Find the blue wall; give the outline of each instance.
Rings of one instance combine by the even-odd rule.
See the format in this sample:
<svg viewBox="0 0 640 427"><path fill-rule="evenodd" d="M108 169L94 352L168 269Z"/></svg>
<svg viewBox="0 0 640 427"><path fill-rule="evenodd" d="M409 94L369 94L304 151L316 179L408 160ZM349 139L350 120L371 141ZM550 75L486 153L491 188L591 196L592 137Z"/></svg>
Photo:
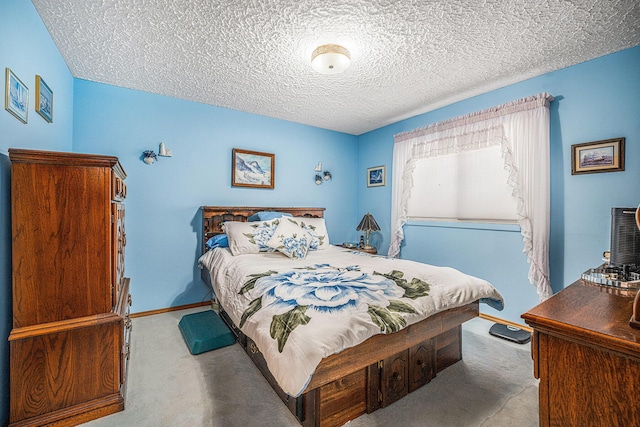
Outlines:
<svg viewBox="0 0 640 427"><path fill-rule="evenodd" d="M582 272L601 263L602 252L609 249L610 207L634 207L640 202L640 90L640 47L635 47L471 98L370 132L359 137L360 151L358 170L377 165L387 164L388 179L386 187L367 188L364 173L358 180L358 212L371 211L383 229L376 237L382 251L388 250L390 234L391 170L394 134L410 130L545 91L557 97L551 105L551 226L550 264L552 287L557 291L578 279ZM499 313L483 305L482 312L521 323L520 315L538 303L537 293L527 280L528 267L518 232L480 230L412 223L404 228L407 238L401 252L402 257L440 265L449 265L490 280L505 295L506 305L504 312ZM571 176L571 144L626 136L626 170L621 172Z"/></svg>
<svg viewBox="0 0 640 427"><path fill-rule="evenodd" d="M81 80L75 80L74 151L117 155L127 173L128 198L126 204L127 245L125 254L126 274L131 277L133 313L206 300L209 289L202 283L196 263L201 246L199 206L206 205L278 206L326 206L326 220L331 242L354 240L358 218L355 211L357 140L355 136L187 101ZM233 147L275 154L275 190L231 187L231 155ZM153 165L144 164L139 157L146 148L156 151L161 140L173 153L173 158L161 158ZM332 173L334 179L319 186L314 183L314 168L319 161Z"/></svg>
<svg viewBox="0 0 640 427"><path fill-rule="evenodd" d="M31 2L22 0L0 0L0 67L1 96L0 119L0 426L9 418L9 348L8 337L12 326L11 277L10 166L7 151L11 147L24 147L67 151L72 149L73 80L70 72ZM13 72L29 89L28 123L24 124L4 109L5 81L5 68L10 68ZM40 75L54 92L54 123L47 123L35 110L35 75Z"/></svg>
<svg viewBox="0 0 640 427"><path fill-rule="evenodd" d="M609 247L609 213L611 206L635 206L640 200L640 121L640 46L481 95L356 137L297 124L81 80L74 80L31 3L25 0L0 0L0 68L9 67L30 88L29 121L24 125L3 109L0 117L0 425L8 418L8 336L11 326L11 294L10 165L6 154L9 147L100 153L118 156L128 174L126 271L132 278L134 312L201 301L207 294L195 262L200 251L199 206L204 204L326 206L327 221L332 242L353 241L359 236L354 229L361 216L370 210L383 229L371 239L385 253L389 243L393 134L545 91L557 97L551 108L551 166L552 170L551 279L555 291L574 281L584 269L599 264L601 252ZM492 281L506 297L507 307L501 314L484 307L483 311L518 323L520 314L537 303L537 294L526 278L527 268L518 231L434 227L419 222L407 225L407 239L401 254L406 258L452 266ZM626 168L624 172L571 176L569 163L571 144L626 136ZM276 187L273 191L230 187L231 149L235 147L276 153ZM34 110L35 74L41 75L54 92L54 122L48 125ZM162 140L175 154L149 167L140 160L141 151L157 148ZM365 173L366 167L387 165L387 186L366 188ZM319 187L313 183L313 168L319 160L333 174L334 180Z"/></svg>

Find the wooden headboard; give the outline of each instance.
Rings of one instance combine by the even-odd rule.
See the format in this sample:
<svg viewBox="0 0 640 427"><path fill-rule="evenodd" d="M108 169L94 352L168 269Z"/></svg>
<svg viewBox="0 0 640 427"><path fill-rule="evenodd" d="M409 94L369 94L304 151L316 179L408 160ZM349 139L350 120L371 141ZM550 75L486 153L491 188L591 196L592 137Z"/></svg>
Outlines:
<svg viewBox="0 0 640 427"><path fill-rule="evenodd" d="M221 226L224 221L237 221L246 222L248 218L256 212L265 211L276 211L290 214L297 217L313 217L322 218L324 215L325 208L302 207L242 207L234 206L230 207L214 206L202 206L203 242L203 252L207 251L206 243L212 236L224 233Z"/></svg>

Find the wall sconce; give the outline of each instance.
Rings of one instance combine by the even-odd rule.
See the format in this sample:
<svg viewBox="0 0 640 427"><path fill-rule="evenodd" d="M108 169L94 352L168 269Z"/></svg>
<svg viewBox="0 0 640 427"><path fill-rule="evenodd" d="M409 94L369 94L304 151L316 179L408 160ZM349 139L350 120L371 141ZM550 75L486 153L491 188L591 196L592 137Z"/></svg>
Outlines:
<svg viewBox="0 0 640 427"><path fill-rule="evenodd" d="M142 159L146 164L150 165L156 162L157 160L157 156L155 152L151 150L147 150L143 152L143 159Z"/></svg>
<svg viewBox="0 0 640 427"><path fill-rule="evenodd" d="M142 159L145 163L150 165L155 163L158 159L158 156L165 157L171 157L172 155L171 150L166 148L164 143L162 141L159 146L159 153L157 154L152 150L145 150L142 154Z"/></svg>
<svg viewBox="0 0 640 427"><path fill-rule="evenodd" d="M314 178L316 185L321 185L324 181L328 181L332 179L332 174L327 170L326 169L323 173L322 170L322 162L319 162L315 168L316 169L314 169L316 173Z"/></svg>

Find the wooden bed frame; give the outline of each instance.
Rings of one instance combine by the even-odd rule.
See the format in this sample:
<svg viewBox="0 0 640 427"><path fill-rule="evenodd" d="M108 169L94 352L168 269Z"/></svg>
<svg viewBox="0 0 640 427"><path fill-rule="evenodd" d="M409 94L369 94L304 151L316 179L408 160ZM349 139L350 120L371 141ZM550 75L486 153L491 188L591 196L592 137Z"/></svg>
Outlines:
<svg viewBox="0 0 640 427"><path fill-rule="evenodd" d="M237 328L221 306L220 315L233 331L239 342L284 403L304 427L339 426L361 415L386 406L427 383L444 369L462 359L461 324L479 315L479 303L477 301L464 306L444 311L390 335L377 335L356 346L325 358L318 366L309 384L301 395L295 398L282 391L268 369L265 361L255 343ZM225 221L246 221L249 216L258 211L276 211L289 213L294 216L323 217L325 208L263 207L234 207L202 206L203 230L203 251L208 250L204 244L213 235L224 233L220 225ZM203 270L203 280L210 285L211 280L207 271Z"/></svg>

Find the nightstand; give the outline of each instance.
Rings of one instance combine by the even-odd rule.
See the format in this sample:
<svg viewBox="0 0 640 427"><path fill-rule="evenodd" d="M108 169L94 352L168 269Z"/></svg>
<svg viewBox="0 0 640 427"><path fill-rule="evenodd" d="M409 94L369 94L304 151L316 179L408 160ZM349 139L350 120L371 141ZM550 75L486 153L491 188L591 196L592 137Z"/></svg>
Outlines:
<svg viewBox="0 0 640 427"><path fill-rule="evenodd" d="M350 250L363 252L374 255L377 254L377 250L375 247L371 247L371 249L367 249L360 247L357 245L346 243L341 244L343 245L338 245L342 247Z"/></svg>

